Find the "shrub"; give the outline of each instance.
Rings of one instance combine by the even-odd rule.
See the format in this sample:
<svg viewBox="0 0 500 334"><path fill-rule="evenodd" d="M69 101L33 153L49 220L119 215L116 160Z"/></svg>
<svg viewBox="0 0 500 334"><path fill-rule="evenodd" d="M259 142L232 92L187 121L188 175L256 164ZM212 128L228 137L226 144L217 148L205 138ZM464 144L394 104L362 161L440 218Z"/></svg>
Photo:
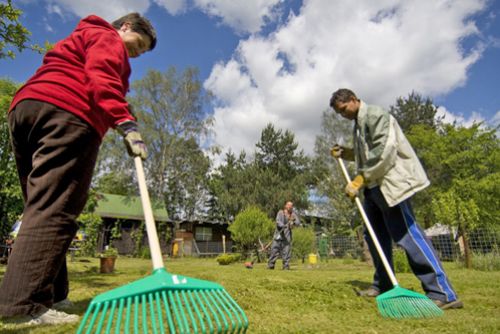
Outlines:
<svg viewBox="0 0 500 334"><path fill-rule="evenodd" d="M472 260L472 268L477 270L486 271L496 271L500 270L500 255L496 252L490 252L485 254L479 253L474 253Z"/></svg>
<svg viewBox="0 0 500 334"><path fill-rule="evenodd" d="M110 257L114 257L115 259L118 255L118 250L115 248L110 246L106 246L108 247L102 252L98 254L98 257L103 258Z"/></svg>
<svg viewBox="0 0 500 334"><path fill-rule="evenodd" d="M310 253L314 252L315 236L314 232L312 228L296 228L292 231L293 235L293 239L292 243L293 247L292 250L295 256L299 257L304 262L305 257Z"/></svg>
<svg viewBox="0 0 500 334"><path fill-rule="evenodd" d="M406 273L411 272L411 268L408 262L408 260L406 254L404 250L398 248L393 251L393 258L394 268L395 272L400 273Z"/></svg>
<svg viewBox="0 0 500 334"><path fill-rule="evenodd" d="M266 214L257 207L249 207L237 215L234 222L229 227L229 231L231 232L231 236L234 241L240 245L244 253L257 246L259 239L264 240L270 238L274 230L275 226L272 220L268 218Z"/></svg>
<svg viewBox="0 0 500 334"><path fill-rule="evenodd" d="M216 259L217 262L221 265L228 265L235 262L239 261L241 257L241 255L237 253L232 253L234 254L225 254L219 255Z"/></svg>

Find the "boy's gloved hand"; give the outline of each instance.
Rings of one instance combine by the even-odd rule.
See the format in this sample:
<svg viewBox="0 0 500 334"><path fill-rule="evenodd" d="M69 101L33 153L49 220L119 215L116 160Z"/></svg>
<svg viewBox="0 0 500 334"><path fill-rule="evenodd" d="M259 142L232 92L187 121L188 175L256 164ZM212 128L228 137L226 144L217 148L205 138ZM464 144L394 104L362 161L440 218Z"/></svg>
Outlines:
<svg viewBox="0 0 500 334"><path fill-rule="evenodd" d="M364 179L362 175L358 175L346 186L345 190L346 194L352 199L359 195L359 191L362 187L364 183Z"/></svg>
<svg viewBox="0 0 500 334"><path fill-rule="evenodd" d="M337 159L340 158L347 160L354 160L354 154L352 149L346 148L337 144L335 145L334 145L330 152L333 157Z"/></svg>
<svg viewBox="0 0 500 334"><path fill-rule="evenodd" d="M117 131L123 136L124 142L126 146L128 154L133 157L138 156L145 160L147 157L147 151L146 147L138 130L137 122L131 121L124 121L126 122L119 123L116 127Z"/></svg>

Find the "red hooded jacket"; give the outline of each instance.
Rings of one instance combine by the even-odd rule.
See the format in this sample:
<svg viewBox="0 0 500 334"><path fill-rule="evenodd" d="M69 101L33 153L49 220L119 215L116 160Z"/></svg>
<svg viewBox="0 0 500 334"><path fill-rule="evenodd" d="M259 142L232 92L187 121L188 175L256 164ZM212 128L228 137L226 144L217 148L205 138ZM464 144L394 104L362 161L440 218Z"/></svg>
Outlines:
<svg viewBox="0 0 500 334"><path fill-rule="evenodd" d="M11 104L9 111L13 109L21 100L32 99L50 103L76 115L90 124L103 137L110 126L114 128L117 124L127 120L134 120L128 109L128 104L125 99L129 85L128 80L131 72L128 53L126 47L116 29L99 17L93 15L82 19L75 30L66 38L60 41L44 57L43 64L37 71L17 92Z"/></svg>

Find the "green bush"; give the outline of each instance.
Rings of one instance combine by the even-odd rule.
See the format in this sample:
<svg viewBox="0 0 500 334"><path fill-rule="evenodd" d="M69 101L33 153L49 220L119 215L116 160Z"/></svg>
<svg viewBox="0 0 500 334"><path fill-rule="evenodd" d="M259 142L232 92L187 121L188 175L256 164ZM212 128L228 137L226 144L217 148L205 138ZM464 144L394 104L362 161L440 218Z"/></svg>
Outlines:
<svg viewBox="0 0 500 334"><path fill-rule="evenodd" d="M477 270L486 271L496 271L500 270L500 257L498 252L490 252L485 254L479 253L474 253L472 260L472 268Z"/></svg>
<svg viewBox="0 0 500 334"><path fill-rule="evenodd" d="M405 251L402 249L395 249L393 252L393 260L395 272L400 273L406 273L411 272L411 268L408 262L408 260Z"/></svg>
<svg viewBox="0 0 500 334"><path fill-rule="evenodd" d="M138 252L137 257L141 258L142 259L150 259L151 257L151 252L149 247L141 247Z"/></svg>
<svg viewBox="0 0 500 334"><path fill-rule="evenodd" d="M229 226L229 230L231 233L231 237L244 253L246 253L245 256L249 256L248 252L252 249L255 249L256 245L258 245L259 239L264 240L270 238L274 230L275 225L271 219L270 220L263 211L256 207L248 207L237 215L234 222Z"/></svg>
<svg viewBox="0 0 500 334"><path fill-rule="evenodd" d="M235 262L239 261L241 257L241 255L237 253L232 253L234 254L225 254L219 255L216 259L217 262L221 265L228 265Z"/></svg>
<svg viewBox="0 0 500 334"><path fill-rule="evenodd" d="M292 243L293 249L292 247L293 254L304 262L304 260L310 253L314 253L315 240L315 236L314 232L312 228L305 228L299 227L292 230L293 239Z"/></svg>

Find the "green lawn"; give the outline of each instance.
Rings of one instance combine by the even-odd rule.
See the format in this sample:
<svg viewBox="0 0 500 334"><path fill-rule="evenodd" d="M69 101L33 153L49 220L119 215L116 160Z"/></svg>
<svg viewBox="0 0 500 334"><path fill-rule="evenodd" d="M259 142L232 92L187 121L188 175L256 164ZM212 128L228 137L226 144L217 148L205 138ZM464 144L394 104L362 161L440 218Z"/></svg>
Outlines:
<svg viewBox="0 0 500 334"><path fill-rule="evenodd" d="M166 265L170 272L217 282L223 286L245 311L249 319L249 333L403 333L500 333L500 272L487 272L460 269L453 263L446 263L445 267L454 285L465 305L465 309L447 311L443 317L429 320L391 320L380 318L374 300L357 297L353 290L368 287L373 270L367 264L351 260L331 260L327 263L320 263L318 268L310 268L300 263L295 263L290 271L266 270L264 264L258 264L252 269L246 269L241 263L224 266L218 265L215 259L183 259L179 260L167 260ZM117 259L117 271L113 274L98 274L98 259L77 259L69 264L71 287L70 297L76 304L70 312L83 314L90 300L97 294L138 279L150 273L151 263L147 260L122 258ZM35 327L30 329L4 325L0 324L0 333L73 333L77 325ZM397 274L403 287L420 291L419 283L412 274ZM0 278L6 270L3 264L0 268Z"/></svg>

